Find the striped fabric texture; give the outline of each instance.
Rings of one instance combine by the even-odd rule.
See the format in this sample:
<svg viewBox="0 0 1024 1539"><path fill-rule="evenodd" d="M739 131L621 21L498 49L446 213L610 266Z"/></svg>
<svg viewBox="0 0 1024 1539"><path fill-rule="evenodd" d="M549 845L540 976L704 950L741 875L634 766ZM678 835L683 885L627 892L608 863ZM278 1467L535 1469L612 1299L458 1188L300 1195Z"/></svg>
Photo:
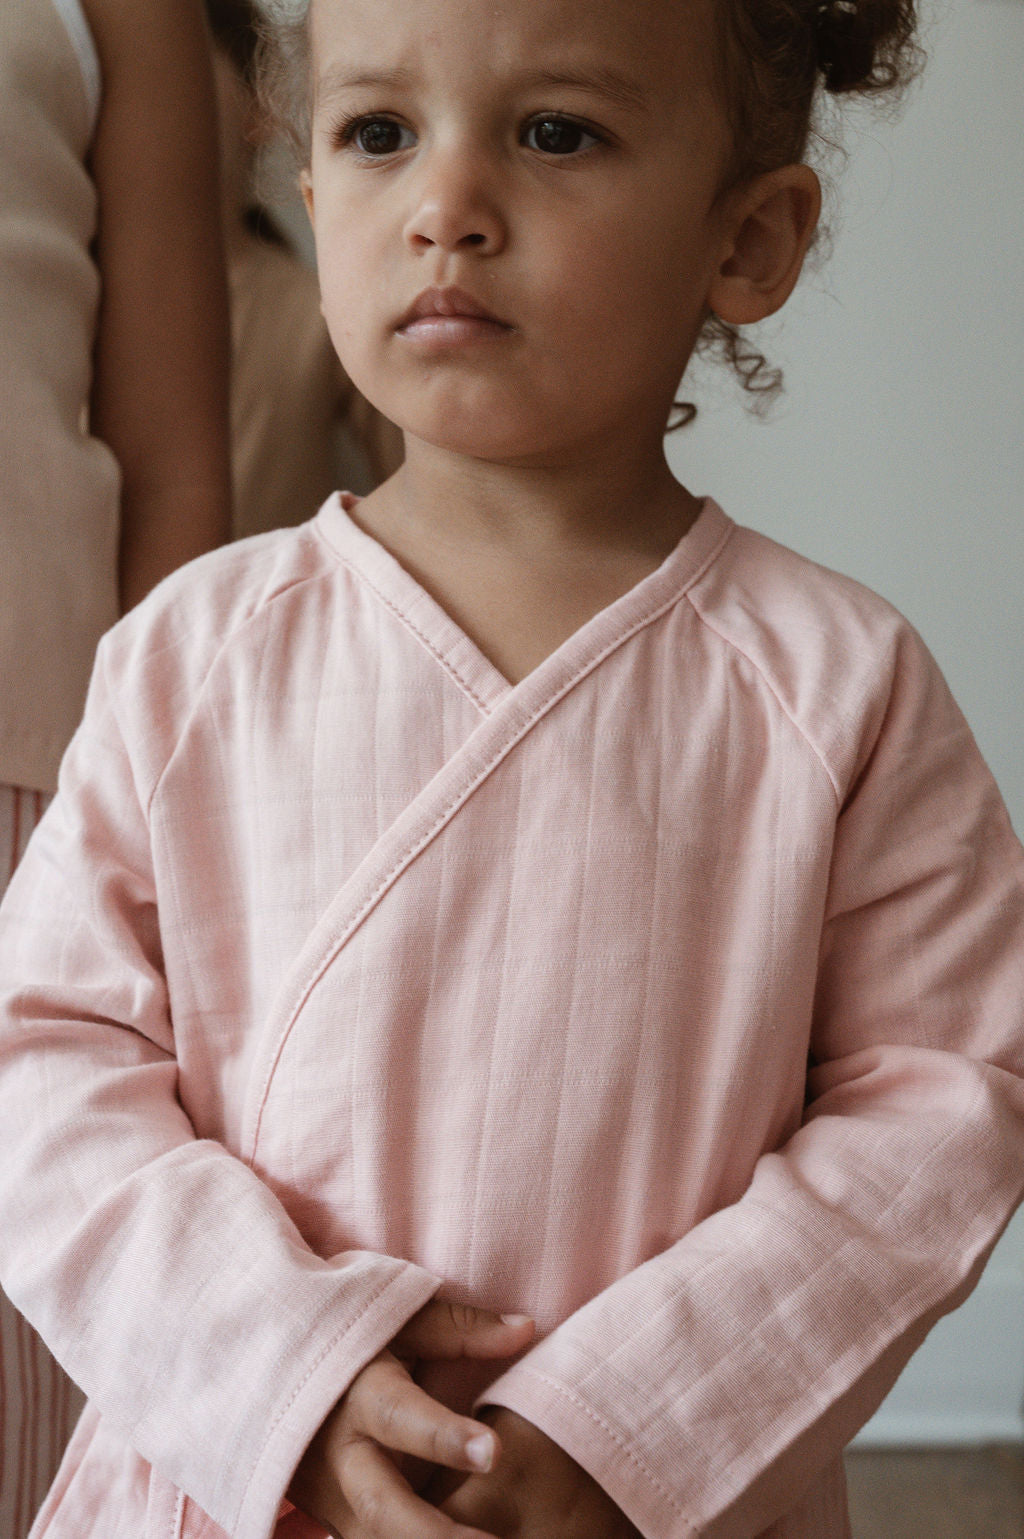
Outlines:
<svg viewBox="0 0 1024 1539"><path fill-rule="evenodd" d="M66 1377L36 1333L6 1297L0 1293L0 1534L5 1539L23 1539L53 1480L76 1419L84 1402L81 1393ZM5 889L50 798L41 792L0 784L0 882Z"/></svg>
<svg viewBox="0 0 1024 1539"><path fill-rule="evenodd" d="M514 1365L422 1365L423 1385L455 1406L501 1403L535 1423L585 1466L648 1539L849 1539L841 1455L933 1322L967 1295L1024 1188L1024 855L968 729L920 638L885 602L732 523L712 501L668 559L514 686L335 497L310 525L241 542L176 573L102 640L83 724L63 764L60 787L0 910L0 1277L90 1399L33 1539L312 1539L311 1527L280 1508L294 1465L338 1395L433 1293L535 1316L538 1340Z"/></svg>

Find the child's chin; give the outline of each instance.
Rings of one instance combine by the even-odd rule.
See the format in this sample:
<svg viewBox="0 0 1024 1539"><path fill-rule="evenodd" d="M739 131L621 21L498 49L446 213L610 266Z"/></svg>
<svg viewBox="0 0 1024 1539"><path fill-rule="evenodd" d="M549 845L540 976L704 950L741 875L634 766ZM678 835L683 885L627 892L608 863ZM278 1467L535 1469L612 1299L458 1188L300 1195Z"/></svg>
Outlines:
<svg viewBox="0 0 1024 1539"><path fill-rule="evenodd" d="M438 448L465 458L491 463L528 466L546 461L558 447L552 440L549 422L546 426L525 422L518 416L513 420L504 420L496 413L458 411L454 410L432 420L402 423L406 433Z"/></svg>

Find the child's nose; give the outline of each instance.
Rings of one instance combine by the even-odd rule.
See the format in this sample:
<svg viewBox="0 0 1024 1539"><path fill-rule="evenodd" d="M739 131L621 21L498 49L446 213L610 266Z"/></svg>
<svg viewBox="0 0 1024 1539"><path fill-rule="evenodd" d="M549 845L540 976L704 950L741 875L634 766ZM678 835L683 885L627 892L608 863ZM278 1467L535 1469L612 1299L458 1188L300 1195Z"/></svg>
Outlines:
<svg viewBox="0 0 1024 1539"><path fill-rule="evenodd" d="M501 249L506 239L505 221L495 196L493 180L480 160L456 152L435 156L424 167L413 212L405 227L405 238L410 245L422 251L436 246L447 251L474 250L482 255L493 254Z"/></svg>

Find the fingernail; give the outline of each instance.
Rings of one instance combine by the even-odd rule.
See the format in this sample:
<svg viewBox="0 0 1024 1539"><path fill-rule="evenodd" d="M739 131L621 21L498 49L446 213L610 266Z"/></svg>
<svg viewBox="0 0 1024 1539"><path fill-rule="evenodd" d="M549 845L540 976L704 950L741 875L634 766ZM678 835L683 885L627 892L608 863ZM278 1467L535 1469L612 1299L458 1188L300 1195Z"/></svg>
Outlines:
<svg viewBox="0 0 1024 1539"><path fill-rule="evenodd" d="M489 1472L492 1466L494 1457L494 1439L488 1434L482 1433L473 1437L466 1443L465 1450L467 1459L474 1469L484 1473Z"/></svg>
<svg viewBox="0 0 1024 1539"><path fill-rule="evenodd" d="M517 1327L527 1323L532 1323L532 1317L525 1314L501 1314L502 1323L510 1326Z"/></svg>

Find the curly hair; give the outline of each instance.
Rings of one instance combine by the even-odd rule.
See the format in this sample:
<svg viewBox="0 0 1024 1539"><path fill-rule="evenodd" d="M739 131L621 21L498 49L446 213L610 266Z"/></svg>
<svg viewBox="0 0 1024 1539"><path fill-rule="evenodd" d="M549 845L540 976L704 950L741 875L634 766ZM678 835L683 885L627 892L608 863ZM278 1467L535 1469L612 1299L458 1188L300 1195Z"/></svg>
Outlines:
<svg viewBox="0 0 1024 1539"><path fill-rule="evenodd" d="M723 106L732 132L733 156L727 180L735 183L806 158L812 135L824 146L831 141L818 127L827 97L897 95L918 74L924 57L915 40L916 21L915 0L717 0L716 64ZM782 373L734 326L711 314L702 330L696 352L726 362L735 372L755 412L763 412L782 390ZM693 420L697 409L678 402L676 427Z"/></svg>
<svg viewBox="0 0 1024 1539"><path fill-rule="evenodd" d="M715 73L734 148L725 182L730 186L806 158L813 137L823 146L831 142L820 126L827 98L896 96L918 73L924 56L915 40L917 18L914 0L715 0ZM310 130L308 88L308 0L262 0L265 21L257 72L264 108L301 156L308 152ZM763 412L783 389L781 373L738 328L713 314L708 316L696 345L697 354L725 362L734 371L754 412ZM668 430L684 427L698 415L694 403L677 401Z"/></svg>
<svg viewBox="0 0 1024 1539"><path fill-rule="evenodd" d="M310 64L308 18L310 0L261 0L261 19L258 27L259 37L255 65L255 81L262 109L272 126L292 148L301 163L308 157L311 133L310 118Z"/></svg>

